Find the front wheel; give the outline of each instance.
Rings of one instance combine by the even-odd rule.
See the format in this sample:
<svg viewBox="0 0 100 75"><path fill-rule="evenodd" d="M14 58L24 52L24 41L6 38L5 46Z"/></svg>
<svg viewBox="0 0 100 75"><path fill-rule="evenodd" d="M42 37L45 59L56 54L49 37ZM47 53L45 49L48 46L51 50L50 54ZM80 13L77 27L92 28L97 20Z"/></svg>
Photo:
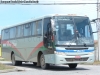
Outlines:
<svg viewBox="0 0 100 75"><path fill-rule="evenodd" d="M40 58L40 64L42 69L47 69L49 66L49 64L45 63L45 59L43 53Z"/></svg>
<svg viewBox="0 0 100 75"><path fill-rule="evenodd" d="M69 66L69 68L73 68L73 69L77 67L77 64L68 64Z"/></svg>

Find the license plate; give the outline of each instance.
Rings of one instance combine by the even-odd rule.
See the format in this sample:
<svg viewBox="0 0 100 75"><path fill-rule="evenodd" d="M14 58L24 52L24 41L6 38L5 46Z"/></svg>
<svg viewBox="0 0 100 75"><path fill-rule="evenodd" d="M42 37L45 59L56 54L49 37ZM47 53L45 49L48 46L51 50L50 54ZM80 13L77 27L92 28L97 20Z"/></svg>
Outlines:
<svg viewBox="0 0 100 75"><path fill-rule="evenodd" d="M77 57L77 59L82 57L78 56L75 56L76 59Z"/></svg>

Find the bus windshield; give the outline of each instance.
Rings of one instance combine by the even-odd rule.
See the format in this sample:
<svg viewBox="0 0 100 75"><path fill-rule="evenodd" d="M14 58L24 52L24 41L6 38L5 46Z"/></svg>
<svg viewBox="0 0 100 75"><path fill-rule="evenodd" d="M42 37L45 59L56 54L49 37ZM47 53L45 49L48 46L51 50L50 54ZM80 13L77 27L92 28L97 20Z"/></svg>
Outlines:
<svg viewBox="0 0 100 75"><path fill-rule="evenodd" d="M73 45L83 45L84 44L89 45L93 44L93 40L92 31L88 17L84 17L76 16L75 17L69 16L58 16L53 19L55 19L55 23L56 35L55 36L56 40L56 44L63 45L67 44L70 45L68 44Z"/></svg>

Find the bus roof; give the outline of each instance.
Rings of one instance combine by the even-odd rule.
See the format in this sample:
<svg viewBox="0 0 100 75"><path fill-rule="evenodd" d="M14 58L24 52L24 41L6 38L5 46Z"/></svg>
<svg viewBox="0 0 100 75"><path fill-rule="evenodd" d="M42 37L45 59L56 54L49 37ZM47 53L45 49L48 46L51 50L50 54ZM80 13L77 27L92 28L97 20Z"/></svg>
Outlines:
<svg viewBox="0 0 100 75"><path fill-rule="evenodd" d="M6 27L0 30L2 30L7 29L13 27L21 25L32 22L38 20L49 17L58 16L77 16L75 15L63 14L51 14L49 15L45 15L39 18L28 20L28 21L17 24ZM81 16L84 17L88 17L86 16ZM79 15L78 14L78 16L79 16Z"/></svg>

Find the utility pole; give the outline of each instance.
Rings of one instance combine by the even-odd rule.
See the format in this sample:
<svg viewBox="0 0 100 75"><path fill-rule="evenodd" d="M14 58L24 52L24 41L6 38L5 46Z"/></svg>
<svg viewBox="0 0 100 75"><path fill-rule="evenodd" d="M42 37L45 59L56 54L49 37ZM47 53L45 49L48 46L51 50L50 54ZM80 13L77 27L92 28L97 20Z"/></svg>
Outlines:
<svg viewBox="0 0 100 75"><path fill-rule="evenodd" d="M98 41L98 61L100 61L100 3L99 5L100 1L100 0L97 0L97 19L98 17L97 22L97 26L96 24L97 29L98 33L97 31Z"/></svg>

